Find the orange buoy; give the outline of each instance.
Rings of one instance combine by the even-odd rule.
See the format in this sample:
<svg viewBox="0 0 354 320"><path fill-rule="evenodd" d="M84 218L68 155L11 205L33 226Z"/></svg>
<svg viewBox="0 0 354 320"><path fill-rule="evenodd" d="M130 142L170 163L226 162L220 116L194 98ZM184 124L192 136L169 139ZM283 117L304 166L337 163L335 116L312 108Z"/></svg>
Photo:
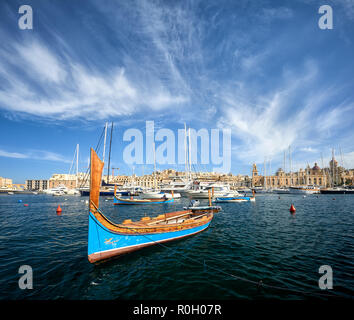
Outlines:
<svg viewBox="0 0 354 320"><path fill-rule="evenodd" d="M62 210L60 206L59 204L56 210L56 212L59 216L61 214Z"/></svg>
<svg viewBox="0 0 354 320"><path fill-rule="evenodd" d="M290 213L295 213L296 211L296 210L293 204L291 204L290 210L289 208Z"/></svg>

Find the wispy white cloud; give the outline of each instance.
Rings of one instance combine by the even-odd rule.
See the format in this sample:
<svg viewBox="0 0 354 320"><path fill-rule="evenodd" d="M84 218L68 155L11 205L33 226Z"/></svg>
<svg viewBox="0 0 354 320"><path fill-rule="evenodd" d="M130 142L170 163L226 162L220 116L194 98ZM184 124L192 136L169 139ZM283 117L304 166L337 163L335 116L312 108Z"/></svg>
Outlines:
<svg viewBox="0 0 354 320"><path fill-rule="evenodd" d="M224 114L220 120L221 126L228 126L232 128L233 135L239 142L233 149L235 156L248 164L250 160L261 164L265 157L270 157L280 162L282 158L282 154L290 145L301 149L307 152L315 152L314 143L321 143L322 131L339 125L345 121L354 108L350 105L344 108L340 105L331 109L328 113L323 114L323 104L334 96L337 90L330 88L319 92L314 86L311 90L307 89L318 79L317 65L312 61L304 64L302 70L295 71L285 70L280 84L264 94L258 94L253 90L249 90L244 86L238 86L232 90L226 90L221 95L224 107Z"/></svg>
<svg viewBox="0 0 354 320"><path fill-rule="evenodd" d="M0 106L10 111L51 118L60 119L82 118L87 119L101 119L118 116L135 114L140 111L148 109L158 111L172 106L177 107L190 99L179 92L176 96L168 88L153 82L132 82L127 74L129 70L119 66L112 67L110 72L102 72L90 70L85 66L71 59L67 55L66 60L59 59L57 55L49 50L41 41L37 40L32 42L17 43L9 50L0 52L1 59L0 66L0 74L5 84L5 88L0 91ZM21 68L21 73L15 73L14 68ZM22 77L24 72L27 77Z"/></svg>
<svg viewBox="0 0 354 320"><path fill-rule="evenodd" d="M50 52L44 45L39 42L35 41L36 42L22 44L16 43L14 47L18 55L16 59L16 63L26 67L22 69L22 70L28 73L29 76L40 77L44 81L48 81L53 82L57 84L65 80L66 72L63 65L58 61L57 57Z"/></svg>
<svg viewBox="0 0 354 320"><path fill-rule="evenodd" d="M25 159L23 158L28 158L28 156L24 154L15 152L10 152L3 150L0 149L0 157L14 158Z"/></svg>
<svg viewBox="0 0 354 320"><path fill-rule="evenodd" d="M352 121L352 115L354 111L354 104L345 102L337 106L335 106L326 112L321 113L316 120L316 124L319 131L327 131L332 129L336 129L337 126L343 126L348 124L348 121Z"/></svg>
<svg viewBox="0 0 354 320"><path fill-rule="evenodd" d="M0 149L0 157L12 158L21 159L29 159L36 160L51 161L69 163L72 161L65 158L65 157L57 153L52 152L48 151L38 150L28 150L30 151L24 153L14 152L9 152L5 150Z"/></svg>

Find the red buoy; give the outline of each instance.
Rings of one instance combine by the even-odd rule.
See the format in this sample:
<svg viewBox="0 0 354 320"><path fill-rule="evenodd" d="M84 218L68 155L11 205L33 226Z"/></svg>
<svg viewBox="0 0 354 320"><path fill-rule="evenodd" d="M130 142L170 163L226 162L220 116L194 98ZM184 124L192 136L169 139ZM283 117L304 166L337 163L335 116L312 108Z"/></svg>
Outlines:
<svg viewBox="0 0 354 320"><path fill-rule="evenodd" d="M296 210L293 204L291 204L290 210L289 208L290 213L295 213L296 211Z"/></svg>
<svg viewBox="0 0 354 320"><path fill-rule="evenodd" d="M59 204L56 210L56 212L59 216L61 214L62 210L60 206Z"/></svg>
<svg viewBox="0 0 354 320"><path fill-rule="evenodd" d="M29 206L27 205L29 204L24 204L25 207Z"/></svg>

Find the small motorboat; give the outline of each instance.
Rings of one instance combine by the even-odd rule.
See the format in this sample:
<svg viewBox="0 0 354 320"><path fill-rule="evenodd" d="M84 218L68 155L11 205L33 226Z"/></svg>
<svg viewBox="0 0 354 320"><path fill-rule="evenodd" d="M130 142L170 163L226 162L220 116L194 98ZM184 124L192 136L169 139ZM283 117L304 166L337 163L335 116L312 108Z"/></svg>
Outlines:
<svg viewBox="0 0 354 320"><path fill-rule="evenodd" d="M200 206L200 201L196 199L192 199L190 202L189 206L183 208L183 209L188 210L216 210L220 211L221 209L221 207L217 206L212 206L210 190L209 192L209 205L207 206Z"/></svg>
<svg viewBox="0 0 354 320"><path fill-rule="evenodd" d="M174 191L171 192L171 193L159 191L160 190L154 190L150 191L145 191L140 194L140 198L147 199L154 199L173 198L178 199L176 198L181 198L181 194L179 193L174 193Z"/></svg>
<svg viewBox="0 0 354 320"><path fill-rule="evenodd" d="M150 204L155 204L170 203L175 201L174 197L167 197L167 195L166 194L158 197L150 197L152 198L138 196L140 197L132 197L134 196L127 197L117 196L117 188L115 185L114 191L113 204L116 205L129 205Z"/></svg>
<svg viewBox="0 0 354 320"><path fill-rule="evenodd" d="M113 201L114 205L129 205L148 204L156 204L169 203L174 202L174 198L157 198L147 199L130 197L114 197Z"/></svg>
<svg viewBox="0 0 354 320"><path fill-rule="evenodd" d="M232 203L237 202L235 203L242 202L255 201L253 200L247 199L243 197L239 198L229 197L219 197L214 200L211 202L217 203L221 203L228 202Z"/></svg>
<svg viewBox="0 0 354 320"><path fill-rule="evenodd" d="M66 194L62 191L54 191L56 192L52 193L52 196L62 196Z"/></svg>
<svg viewBox="0 0 354 320"><path fill-rule="evenodd" d="M236 203L240 202L255 201L255 193L253 190L253 195L251 196L245 196L247 195L241 196L231 196L217 197L212 201L215 203L231 202L230 203L236 202Z"/></svg>

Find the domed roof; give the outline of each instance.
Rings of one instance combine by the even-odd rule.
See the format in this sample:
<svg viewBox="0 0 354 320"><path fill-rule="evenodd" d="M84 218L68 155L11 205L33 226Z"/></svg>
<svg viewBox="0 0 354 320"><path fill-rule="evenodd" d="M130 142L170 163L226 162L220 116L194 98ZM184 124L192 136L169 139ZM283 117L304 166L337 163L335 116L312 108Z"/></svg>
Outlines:
<svg viewBox="0 0 354 320"><path fill-rule="evenodd" d="M320 168L317 164L316 162L314 166L312 169L313 170L320 170Z"/></svg>

